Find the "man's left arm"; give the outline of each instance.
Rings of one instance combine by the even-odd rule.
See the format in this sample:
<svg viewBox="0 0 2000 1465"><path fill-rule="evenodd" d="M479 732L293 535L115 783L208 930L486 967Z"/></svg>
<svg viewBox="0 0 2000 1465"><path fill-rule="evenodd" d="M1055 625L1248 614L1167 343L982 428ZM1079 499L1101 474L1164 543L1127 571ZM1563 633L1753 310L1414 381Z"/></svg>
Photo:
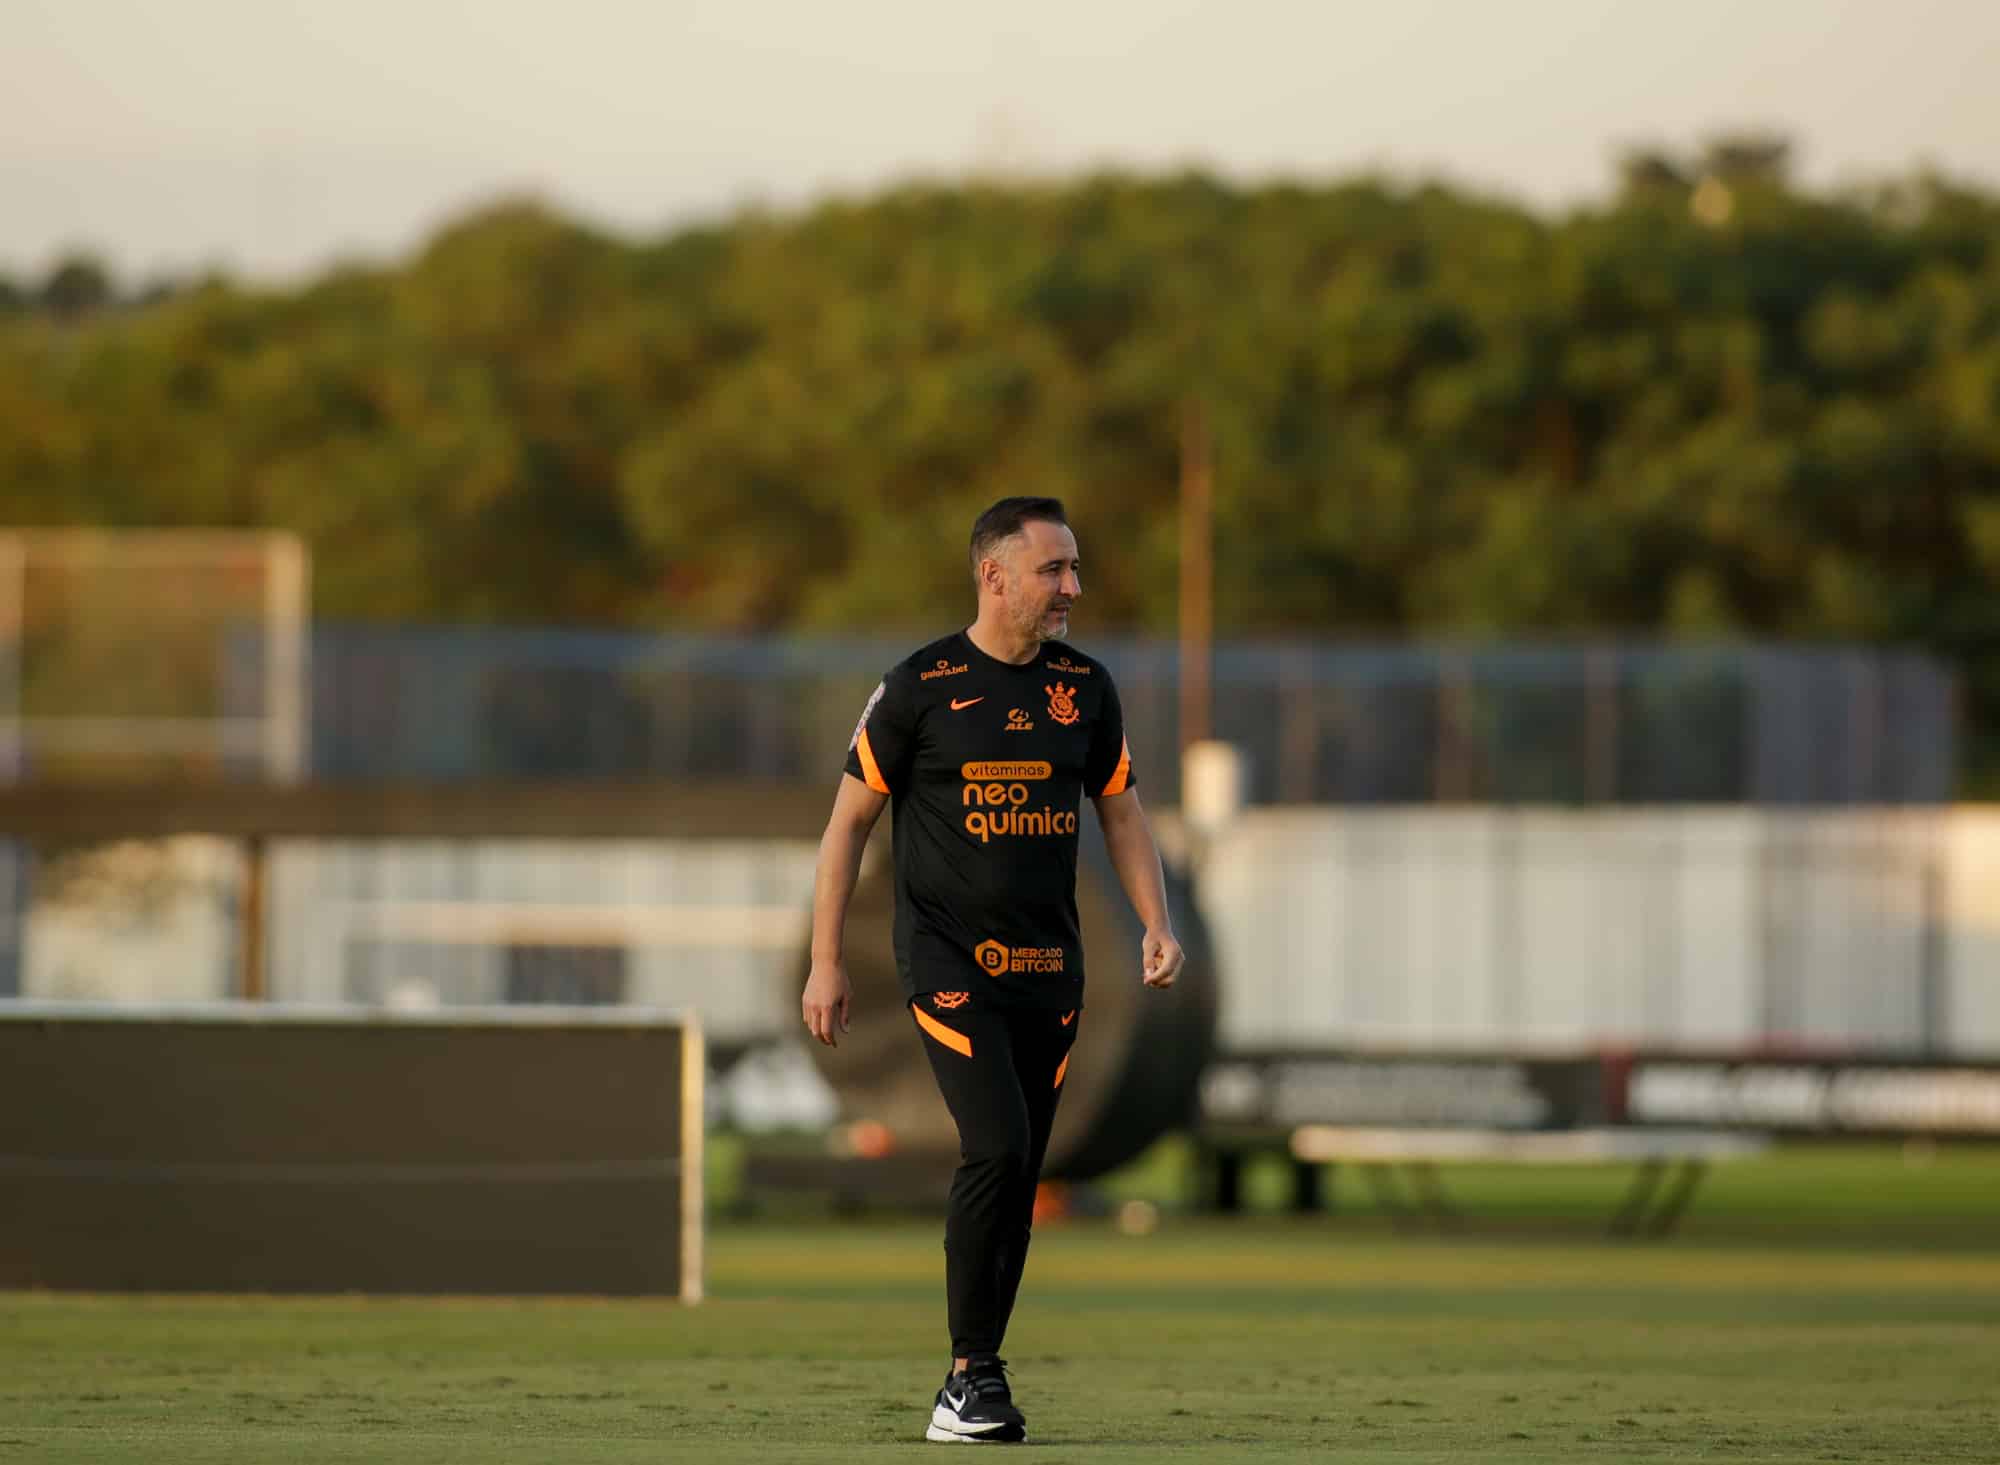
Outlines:
<svg viewBox="0 0 2000 1465"><path fill-rule="evenodd" d="M1153 835L1136 790L1129 787L1118 793L1098 796L1094 799L1109 856L1123 888L1145 928L1142 940L1142 978L1146 986L1163 989L1171 987L1184 962L1183 950L1173 933L1165 893L1162 865Z"/></svg>

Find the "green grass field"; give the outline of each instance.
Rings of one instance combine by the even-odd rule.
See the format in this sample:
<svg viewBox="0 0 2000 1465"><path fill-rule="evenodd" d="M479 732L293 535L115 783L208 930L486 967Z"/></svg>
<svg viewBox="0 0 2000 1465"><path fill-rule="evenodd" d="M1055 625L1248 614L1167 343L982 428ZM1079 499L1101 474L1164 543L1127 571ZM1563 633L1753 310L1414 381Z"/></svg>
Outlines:
<svg viewBox="0 0 2000 1465"><path fill-rule="evenodd" d="M1041 1233L1008 1350L1036 1461L1465 1460L1993 1461L2000 1448L2000 1237L1979 1246L2000 1206L2000 1153L1952 1151L1913 1171L1893 1152L1813 1152L1747 1166L1703 1201L1685 1238L1612 1244L1576 1224L1535 1228L1502 1206L1497 1230L1449 1238L1391 1238L1371 1218L1198 1220L1168 1214L1154 1234L1127 1238L1102 1221L1072 1222ZM0 1294L0 1461L563 1462L867 1460L923 1452L922 1419L944 1362L938 1226L932 1222L791 1221L718 1226L711 1235L710 1302L151 1298ZM1468 1172L1457 1189L1467 1203L1500 1199L1495 1178ZM1554 1176L1522 1183L1545 1211L1563 1183ZM1604 1197L1588 1188L1571 1197L1581 1218Z"/></svg>

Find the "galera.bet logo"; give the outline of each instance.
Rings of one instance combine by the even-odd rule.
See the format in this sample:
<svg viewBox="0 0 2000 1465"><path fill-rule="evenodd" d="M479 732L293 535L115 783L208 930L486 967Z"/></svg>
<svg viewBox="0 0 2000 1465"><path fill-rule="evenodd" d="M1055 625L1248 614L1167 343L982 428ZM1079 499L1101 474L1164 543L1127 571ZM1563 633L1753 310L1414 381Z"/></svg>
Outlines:
<svg viewBox="0 0 2000 1465"><path fill-rule="evenodd" d="M1009 966L1011 954L1007 946L990 939L982 942L974 948L975 959L985 972L996 975L1006 972Z"/></svg>

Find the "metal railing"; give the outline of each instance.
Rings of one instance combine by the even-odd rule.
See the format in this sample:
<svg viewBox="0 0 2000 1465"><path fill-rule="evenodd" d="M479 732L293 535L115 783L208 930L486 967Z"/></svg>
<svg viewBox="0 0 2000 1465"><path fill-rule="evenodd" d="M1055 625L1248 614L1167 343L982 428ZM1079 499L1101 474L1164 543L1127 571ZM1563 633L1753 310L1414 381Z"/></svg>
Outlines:
<svg viewBox="0 0 2000 1465"><path fill-rule="evenodd" d="M1951 797L1957 771L1953 675L1931 658L1907 651L1730 643L1688 647L1627 644L1426 646L1246 641L1221 643L1213 660L1214 734L1246 751L1252 803L1933 804ZM313 641L314 775L329 779L421 778L734 777L822 782L839 769L857 713L878 677L921 639L698 636L320 626ZM1136 766L1152 800L1178 800L1179 679L1171 641L1107 637L1082 643L1111 667L1121 689Z"/></svg>

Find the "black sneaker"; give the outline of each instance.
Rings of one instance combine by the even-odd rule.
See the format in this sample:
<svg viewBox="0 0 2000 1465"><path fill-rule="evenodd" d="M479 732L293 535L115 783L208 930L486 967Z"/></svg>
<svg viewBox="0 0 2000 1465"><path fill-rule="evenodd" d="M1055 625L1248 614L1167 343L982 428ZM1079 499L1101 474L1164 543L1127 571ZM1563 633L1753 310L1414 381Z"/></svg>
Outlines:
<svg viewBox="0 0 2000 1465"><path fill-rule="evenodd" d="M1025 1418L1014 1406L1001 1359L973 1361L965 1373L950 1373L938 1394L925 1438L932 1442L989 1443L1018 1443L1025 1439Z"/></svg>

